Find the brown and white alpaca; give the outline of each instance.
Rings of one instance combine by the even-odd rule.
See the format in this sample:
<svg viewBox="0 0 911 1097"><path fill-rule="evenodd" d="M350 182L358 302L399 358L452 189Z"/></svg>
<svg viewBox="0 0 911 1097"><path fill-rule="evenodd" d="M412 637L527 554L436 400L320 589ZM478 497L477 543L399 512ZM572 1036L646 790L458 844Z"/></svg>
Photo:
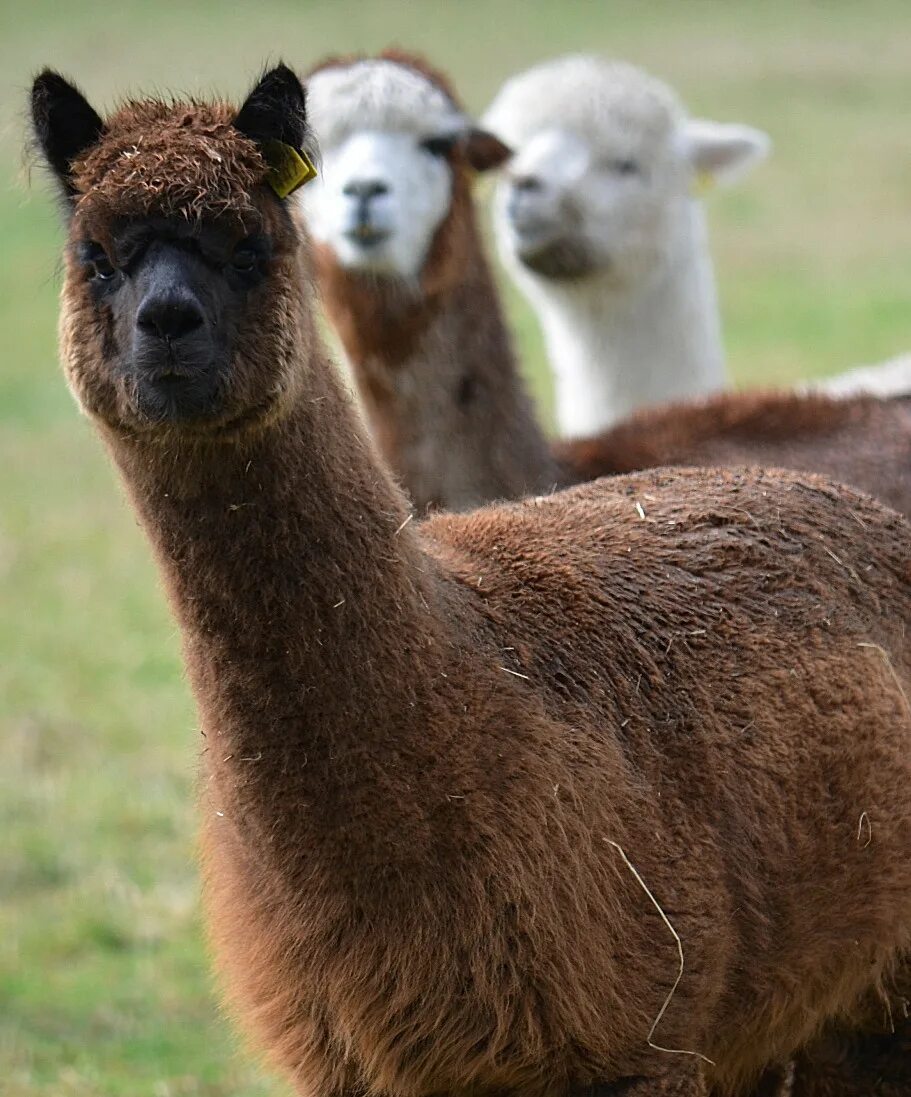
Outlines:
<svg viewBox="0 0 911 1097"><path fill-rule="evenodd" d="M345 349L372 432L418 508L467 509L494 498L513 497L552 489L558 474L513 361L509 332L497 302L496 286L482 245L470 187L475 173L499 165L509 152L499 141L472 126L445 78L416 56L390 51L373 58L332 59L320 65L308 78L308 110L322 155L321 178L303 193L303 208L315 243L316 267L322 300Z"/></svg>
<svg viewBox="0 0 911 1097"><path fill-rule="evenodd" d="M308 83L310 117L323 149L323 180L304 192L306 220L317 240L317 270L322 299L346 349L375 439L421 512L428 506L461 509L496 499L514 498L606 475L668 465L764 465L824 473L869 492L911 516L911 402L855 396L843 400L784 392L729 394L645 411L592 438L564 441L549 450L521 382L495 284L485 255L470 189L471 166L493 165L505 152L471 126L446 79L418 57L399 53L327 62L315 70Z"/></svg>
<svg viewBox="0 0 911 1097"><path fill-rule="evenodd" d="M891 510L822 479L785 473L664 471L600 482L533 502L410 524L405 501L374 452L319 342L309 284L310 249L280 193L303 174L304 91L284 66L265 75L238 111L225 103L129 101L104 122L69 83L47 71L35 81L31 108L38 141L63 188L69 219L60 332L67 381L115 460L154 550L181 630L205 738L203 812L208 925L229 996L244 1025L303 1095L563 1094L592 1084L630 1095L736 1093L767 1064L791 1056L831 1017L848 1017L911 940L911 724L908 713L911 528Z"/></svg>

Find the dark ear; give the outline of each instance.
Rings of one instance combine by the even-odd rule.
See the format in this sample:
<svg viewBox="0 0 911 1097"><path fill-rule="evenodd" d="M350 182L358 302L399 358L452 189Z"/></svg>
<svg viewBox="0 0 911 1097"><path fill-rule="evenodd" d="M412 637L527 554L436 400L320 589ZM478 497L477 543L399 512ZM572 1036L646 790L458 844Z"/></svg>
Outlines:
<svg viewBox="0 0 911 1097"><path fill-rule="evenodd" d="M35 137L45 159L62 185L67 196L74 195L70 172L73 161L99 140L105 128L102 120L80 92L60 75L46 68L34 81L31 94L31 114Z"/></svg>
<svg viewBox="0 0 911 1097"><path fill-rule="evenodd" d="M273 140L289 145L298 151L303 148L306 132L305 91L296 74L284 64L278 66L265 73L247 97L234 121L234 127L259 144Z"/></svg>
<svg viewBox="0 0 911 1097"><path fill-rule="evenodd" d="M463 143L466 159L473 169L479 172L483 172L499 167L512 156L512 150L491 132L478 128L473 128L464 135Z"/></svg>

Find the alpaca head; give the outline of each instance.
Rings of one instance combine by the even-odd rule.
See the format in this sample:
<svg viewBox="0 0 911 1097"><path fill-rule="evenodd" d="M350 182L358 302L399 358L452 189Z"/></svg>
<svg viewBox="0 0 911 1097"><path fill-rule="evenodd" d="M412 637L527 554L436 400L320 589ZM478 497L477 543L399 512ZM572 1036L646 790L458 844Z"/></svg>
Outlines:
<svg viewBox="0 0 911 1097"><path fill-rule="evenodd" d="M303 195L304 212L315 240L329 249L341 267L411 280L419 278L437 234L449 214L456 184L467 169L484 170L501 164L509 151L494 137L474 127L464 114L445 79L416 57L390 52L377 57L327 61L312 73L307 83L309 120L319 138L323 160L320 180Z"/></svg>
<svg viewBox="0 0 911 1097"><path fill-rule="evenodd" d="M137 433L161 429L208 433L257 422L276 411L300 379L294 369L302 341L310 337L300 311L299 234L283 196L306 176L308 135L301 82L283 65L265 74L239 110L223 102L130 101L103 121L77 89L53 72L44 71L32 89L32 115L37 145L62 190L69 231L61 316L62 355L69 382L83 409L111 426Z"/></svg>
<svg viewBox="0 0 911 1097"><path fill-rule="evenodd" d="M766 153L769 139L762 133L744 126L689 120L675 94L668 87L633 66L589 56L569 56L539 65L507 81L484 117L484 123L516 151L497 191L496 215L499 243L510 265L542 280L565 281L602 273L621 288L633 288L673 261L700 183L737 177Z"/></svg>

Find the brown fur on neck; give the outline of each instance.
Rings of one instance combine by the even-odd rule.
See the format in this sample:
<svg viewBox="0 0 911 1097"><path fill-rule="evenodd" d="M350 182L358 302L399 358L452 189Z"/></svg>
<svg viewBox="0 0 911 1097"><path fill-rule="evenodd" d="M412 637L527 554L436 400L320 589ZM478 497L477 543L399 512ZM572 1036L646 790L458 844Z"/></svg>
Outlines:
<svg viewBox="0 0 911 1097"><path fill-rule="evenodd" d="M557 480L556 466L535 423L532 405L514 363L509 371L499 368L503 361L513 362L513 348L503 318L490 304L495 292L493 278L482 249L468 187L466 169L455 177L453 207L436 236L418 288L399 280L344 270L325 245L316 250L316 271L324 306L341 339L354 374L370 426L382 454L400 478L418 508L464 509L494 499L552 490Z"/></svg>

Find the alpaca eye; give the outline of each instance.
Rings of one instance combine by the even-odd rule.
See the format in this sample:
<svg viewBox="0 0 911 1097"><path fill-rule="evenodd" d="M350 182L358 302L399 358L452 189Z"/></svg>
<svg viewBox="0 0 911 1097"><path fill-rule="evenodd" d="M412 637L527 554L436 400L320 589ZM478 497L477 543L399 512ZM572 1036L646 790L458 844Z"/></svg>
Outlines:
<svg viewBox="0 0 911 1097"><path fill-rule="evenodd" d="M420 147L435 157L447 157L452 150L457 138L453 135L444 135L442 136L430 137L420 142Z"/></svg>
<svg viewBox="0 0 911 1097"><path fill-rule="evenodd" d="M89 261L92 269L92 276L103 281L108 281L114 278L117 273L117 270L105 252L98 245L97 250L93 250Z"/></svg>
<svg viewBox="0 0 911 1097"><path fill-rule="evenodd" d="M237 271L245 273L251 272L257 265L258 257L257 253L248 247L239 247L233 254L231 262L232 267Z"/></svg>
<svg viewBox="0 0 911 1097"><path fill-rule="evenodd" d="M608 163L609 169L616 174L623 176L630 176L638 174L640 170L639 165L634 159L620 159L613 160Z"/></svg>

